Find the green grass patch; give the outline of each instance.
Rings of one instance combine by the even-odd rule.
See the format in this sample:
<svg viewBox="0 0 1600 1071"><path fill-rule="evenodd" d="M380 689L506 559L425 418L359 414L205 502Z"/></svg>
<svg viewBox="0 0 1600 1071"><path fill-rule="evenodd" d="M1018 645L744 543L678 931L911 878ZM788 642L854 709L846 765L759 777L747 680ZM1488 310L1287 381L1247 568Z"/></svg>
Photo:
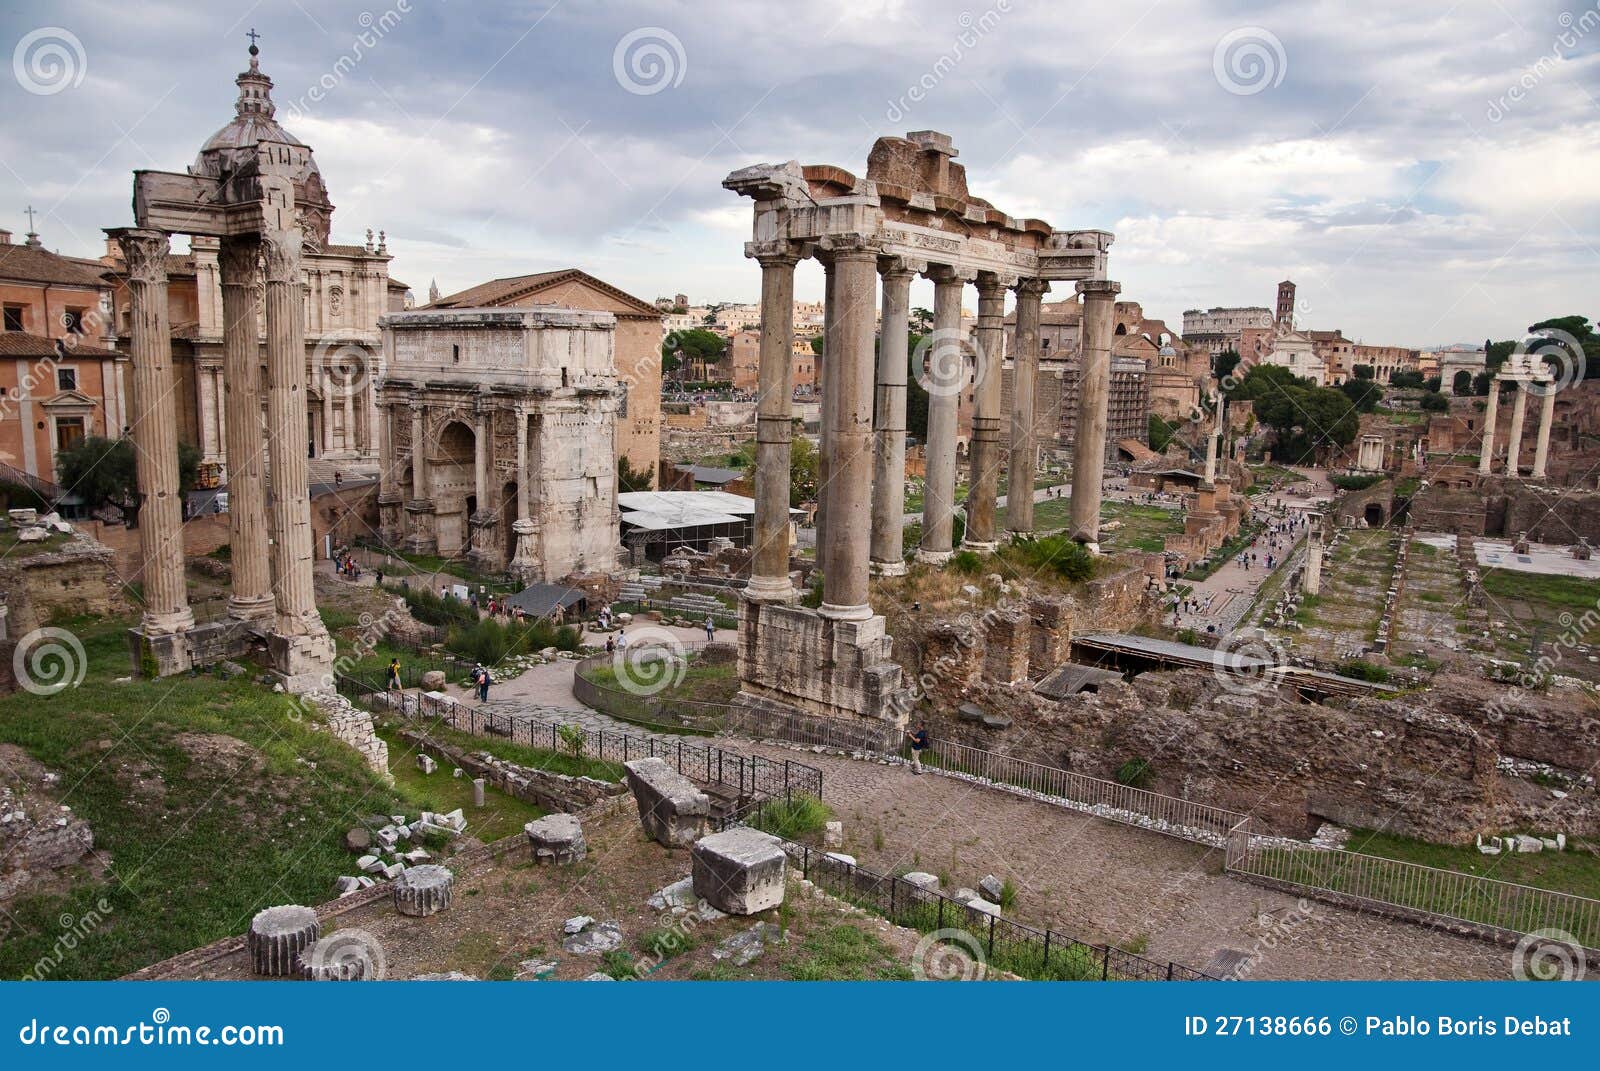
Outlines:
<svg viewBox="0 0 1600 1071"><path fill-rule="evenodd" d="M548 813L544 809L486 787L484 808L474 807L471 778L452 776L448 759L442 760L434 774L425 774L418 768L415 757L419 750L391 729L379 729L378 734L389 745L391 773L395 781L395 791L406 803L403 811L413 815L424 809L445 813L460 807L468 820L468 833L487 843L521 831L524 824Z"/></svg>
<svg viewBox="0 0 1600 1071"><path fill-rule="evenodd" d="M797 794L785 799L775 799L759 808L751 824L756 828L788 840L796 841L822 832L826 823L833 818L832 809L821 800L807 794Z"/></svg>
<svg viewBox="0 0 1600 1071"><path fill-rule="evenodd" d="M785 971L791 979L802 981L908 981L914 979L909 967L902 963L893 949L875 935L848 924L837 924L808 935L799 944L798 953L785 964Z"/></svg>
<svg viewBox="0 0 1600 1071"><path fill-rule="evenodd" d="M557 747L548 749L513 742L499 736L479 736L457 730L442 724L430 724L425 727L428 735L443 743L471 752L483 751L509 762L543 771L616 783L624 780L625 772L621 764L612 762L564 749L560 735L556 737Z"/></svg>

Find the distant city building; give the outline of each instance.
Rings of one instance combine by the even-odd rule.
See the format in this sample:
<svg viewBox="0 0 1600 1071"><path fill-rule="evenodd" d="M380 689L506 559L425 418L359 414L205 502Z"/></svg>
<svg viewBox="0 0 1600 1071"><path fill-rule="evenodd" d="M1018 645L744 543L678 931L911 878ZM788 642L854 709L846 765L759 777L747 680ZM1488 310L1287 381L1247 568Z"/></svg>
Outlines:
<svg viewBox="0 0 1600 1071"><path fill-rule="evenodd" d="M1238 350L1242 333L1250 328L1270 330L1275 322L1272 311L1264 307L1219 307L1206 310L1188 310L1183 313L1182 337L1190 345L1204 347L1212 356L1228 350Z"/></svg>

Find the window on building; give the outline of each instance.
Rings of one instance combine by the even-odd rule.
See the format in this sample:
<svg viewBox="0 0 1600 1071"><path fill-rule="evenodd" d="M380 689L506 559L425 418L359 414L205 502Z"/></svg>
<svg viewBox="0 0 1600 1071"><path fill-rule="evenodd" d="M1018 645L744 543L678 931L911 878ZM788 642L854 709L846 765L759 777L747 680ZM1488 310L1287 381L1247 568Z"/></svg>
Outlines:
<svg viewBox="0 0 1600 1071"><path fill-rule="evenodd" d="M69 449L83 440L85 436L84 418L79 417L56 418L56 448L58 452Z"/></svg>
<svg viewBox="0 0 1600 1071"><path fill-rule="evenodd" d="M68 308L62 316L63 327L68 334L79 335L84 333L84 310L80 308Z"/></svg>
<svg viewBox="0 0 1600 1071"><path fill-rule="evenodd" d="M460 346L457 344L453 344L451 348L452 350L452 359L453 363L460 363Z"/></svg>
<svg viewBox="0 0 1600 1071"><path fill-rule="evenodd" d="M77 373L75 368L65 367L58 367L56 371L57 387L58 391L75 391L77 387Z"/></svg>
<svg viewBox="0 0 1600 1071"><path fill-rule="evenodd" d="M4 310L4 330L10 332L22 332L24 328L23 318L24 310L22 306L12 305L5 305Z"/></svg>

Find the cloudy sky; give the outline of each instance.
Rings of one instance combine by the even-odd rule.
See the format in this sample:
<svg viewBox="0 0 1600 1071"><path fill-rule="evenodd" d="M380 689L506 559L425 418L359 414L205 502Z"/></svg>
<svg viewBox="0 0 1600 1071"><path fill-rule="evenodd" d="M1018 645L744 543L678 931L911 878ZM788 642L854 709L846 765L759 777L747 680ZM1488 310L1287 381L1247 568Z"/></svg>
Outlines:
<svg viewBox="0 0 1600 1071"><path fill-rule="evenodd" d="M759 271L741 256L750 210L718 183L737 166L795 158L861 170L874 137L930 127L953 135L973 191L1011 214L1115 231L1111 275L1152 314L1178 325L1184 308L1271 303L1278 279L1298 281L1303 327L1336 328L1366 343L1420 345L1509 337L1546 315L1600 314L1600 0L1501 0L1271 3L1038 0L811 0L806 4L403 0L206 3L10 0L0 12L0 39L13 64L0 72L0 226L22 233L32 203L45 244L69 253L95 254L103 227L129 224L132 168L183 170L206 137L228 119L252 26L286 127L313 146L336 205L335 239L358 242L367 227L388 231L393 273L424 295L432 277L445 293L498 276L576 264L646 299L682 291L697 301L754 299ZM797 283L802 297L820 297L821 271L809 265Z"/></svg>

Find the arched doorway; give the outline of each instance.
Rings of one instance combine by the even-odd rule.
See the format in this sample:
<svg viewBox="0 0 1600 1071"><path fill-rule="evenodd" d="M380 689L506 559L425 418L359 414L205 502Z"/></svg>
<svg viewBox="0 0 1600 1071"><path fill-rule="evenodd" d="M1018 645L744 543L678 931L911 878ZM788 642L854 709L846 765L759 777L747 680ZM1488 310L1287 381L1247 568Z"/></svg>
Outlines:
<svg viewBox="0 0 1600 1071"><path fill-rule="evenodd" d="M435 509L436 536L439 554L447 556L458 553L465 549L468 539L468 496L475 492L475 462L476 442L473 430L460 420L452 420L444 425L439 434L437 448L428 460L429 494Z"/></svg>

